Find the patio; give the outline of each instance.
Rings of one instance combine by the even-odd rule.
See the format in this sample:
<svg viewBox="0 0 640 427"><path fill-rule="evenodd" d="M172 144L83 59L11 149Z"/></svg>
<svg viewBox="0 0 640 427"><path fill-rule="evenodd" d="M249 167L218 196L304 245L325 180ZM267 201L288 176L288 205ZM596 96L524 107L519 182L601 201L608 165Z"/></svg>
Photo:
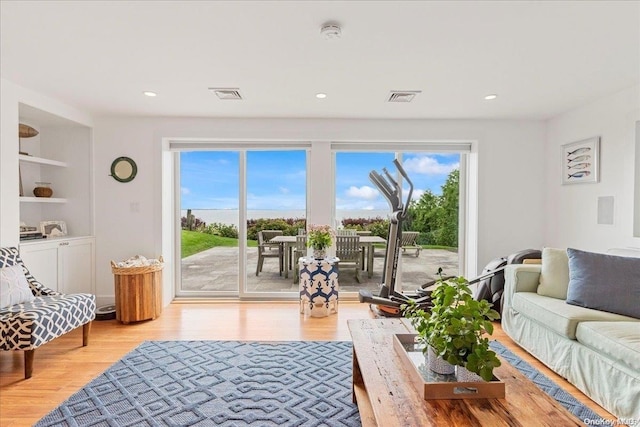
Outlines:
<svg viewBox="0 0 640 427"><path fill-rule="evenodd" d="M182 289L186 291L221 292L237 292L238 280L238 247L216 247L182 259ZM417 258L411 252L402 256L402 273L397 282L402 284L402 288L409 291L413 290L425 283L435 279L438 268L442 267L445 275L458 275L458 253L439 249L424 249ZM278 273L278 262L275 258L265 260L263 270L258 277L254 274L257 261L257 248L247 248L247 291L252 292L298 292L298 284L293 282L293 275L290 270L288 279ZM375 293L381 281L384 262L384 257L375 254L373 268L373 276L369 279L365 271L360 275L361 283L356 282L353 268L347 266L339 274L340 290L344 292L356 292L360 289L368 289Z"/></svg>

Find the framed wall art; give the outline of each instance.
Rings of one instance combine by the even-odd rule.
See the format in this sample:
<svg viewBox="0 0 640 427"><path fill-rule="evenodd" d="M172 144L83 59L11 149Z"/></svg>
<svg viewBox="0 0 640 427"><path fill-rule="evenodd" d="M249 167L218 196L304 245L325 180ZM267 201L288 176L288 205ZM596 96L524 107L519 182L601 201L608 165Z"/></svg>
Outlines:
<svg viewBox="0 0 640 427"><path fill-rule="evenodd" d="M562 146L562 184L589 183L595 183L599 181L599 172L598 174L599 162L600 136L587 139L563 145Z"/></svg>
<svg viewBox="0 0 640 427"><path fill-rule="evenodd" d="M67 229L65 221L40 221L40 230L42 234L48 237L58 237L67 235Z"/></svg>

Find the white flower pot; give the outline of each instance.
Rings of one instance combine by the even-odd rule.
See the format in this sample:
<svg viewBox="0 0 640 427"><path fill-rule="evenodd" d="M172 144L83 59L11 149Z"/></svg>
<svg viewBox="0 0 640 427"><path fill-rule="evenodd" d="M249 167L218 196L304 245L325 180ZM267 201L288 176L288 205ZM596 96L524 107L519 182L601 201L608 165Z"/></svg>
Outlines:
<svg viewBox="0 0 640 427"><path fill-rule="evenodd" d="M484 382L484 379L479 375L475 373L470 371L464 367L460 366L456 366L456 378L458 382Z"/></svg>
<svg viewBox="0 0 640 427"><path fill-rule="evenodd" d="M431 346L429 345L427 355L427 365L429 369L436 373L446 375L453 374L455 370L455 366L450 364L441 357L437 355Z"/></svg>

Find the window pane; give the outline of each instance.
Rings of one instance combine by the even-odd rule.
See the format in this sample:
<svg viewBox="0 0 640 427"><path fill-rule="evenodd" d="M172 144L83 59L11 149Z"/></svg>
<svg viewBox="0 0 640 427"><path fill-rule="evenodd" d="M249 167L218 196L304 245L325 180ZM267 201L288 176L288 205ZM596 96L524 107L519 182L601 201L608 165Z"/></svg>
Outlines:
<svg viewBox="0 0 640 427"><path fill-rule="evenodd" d="M210 292L230 294L238 294L238 225L239 156L239 152L215 151L180 152L180 196L182 224L181 239L182 260L181 265L181 286L179 290L183 293L196 292L201 293ZM192 220L187 219L190 211Z"/></svg>
<svg viewBox="0 0 640 427"><path fill-rule="evenodd" d="M247 292L298 292L298 284L294 282L297 265L291 242L265 243L262 247L258 246L258 233L262 230L276 230L275 233L262 233L268 238L280 234L294 239L300 228L305 229L306 207L306 150L297 150L293 151L247 151L247 273Z"/></svg>

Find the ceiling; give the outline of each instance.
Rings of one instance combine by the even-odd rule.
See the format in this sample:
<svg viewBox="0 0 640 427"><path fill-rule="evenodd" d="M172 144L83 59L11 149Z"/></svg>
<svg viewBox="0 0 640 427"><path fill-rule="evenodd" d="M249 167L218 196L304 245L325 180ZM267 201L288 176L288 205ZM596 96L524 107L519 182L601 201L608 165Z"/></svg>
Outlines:
<svg viewBox="0 0 640 427"><path fill-rule="evenodd" d="M117 1L0 1L0 71L3 78L96 115L223 117L357 118L455 118L546 119L640 82L640 2L636 1L423 2L417 1ZM212 87L239 88L244 100L221 101L207 88ZM387 103L391 90L421 90L412 103ZM321 25L330 21L342 26L342 38L328 41L320 35ZM499 94L493 102L484 100L485 94ZM142 91L158 92L155 98L143 96ZM314 97L319 91L328 94L324 100Z"/></svg>

